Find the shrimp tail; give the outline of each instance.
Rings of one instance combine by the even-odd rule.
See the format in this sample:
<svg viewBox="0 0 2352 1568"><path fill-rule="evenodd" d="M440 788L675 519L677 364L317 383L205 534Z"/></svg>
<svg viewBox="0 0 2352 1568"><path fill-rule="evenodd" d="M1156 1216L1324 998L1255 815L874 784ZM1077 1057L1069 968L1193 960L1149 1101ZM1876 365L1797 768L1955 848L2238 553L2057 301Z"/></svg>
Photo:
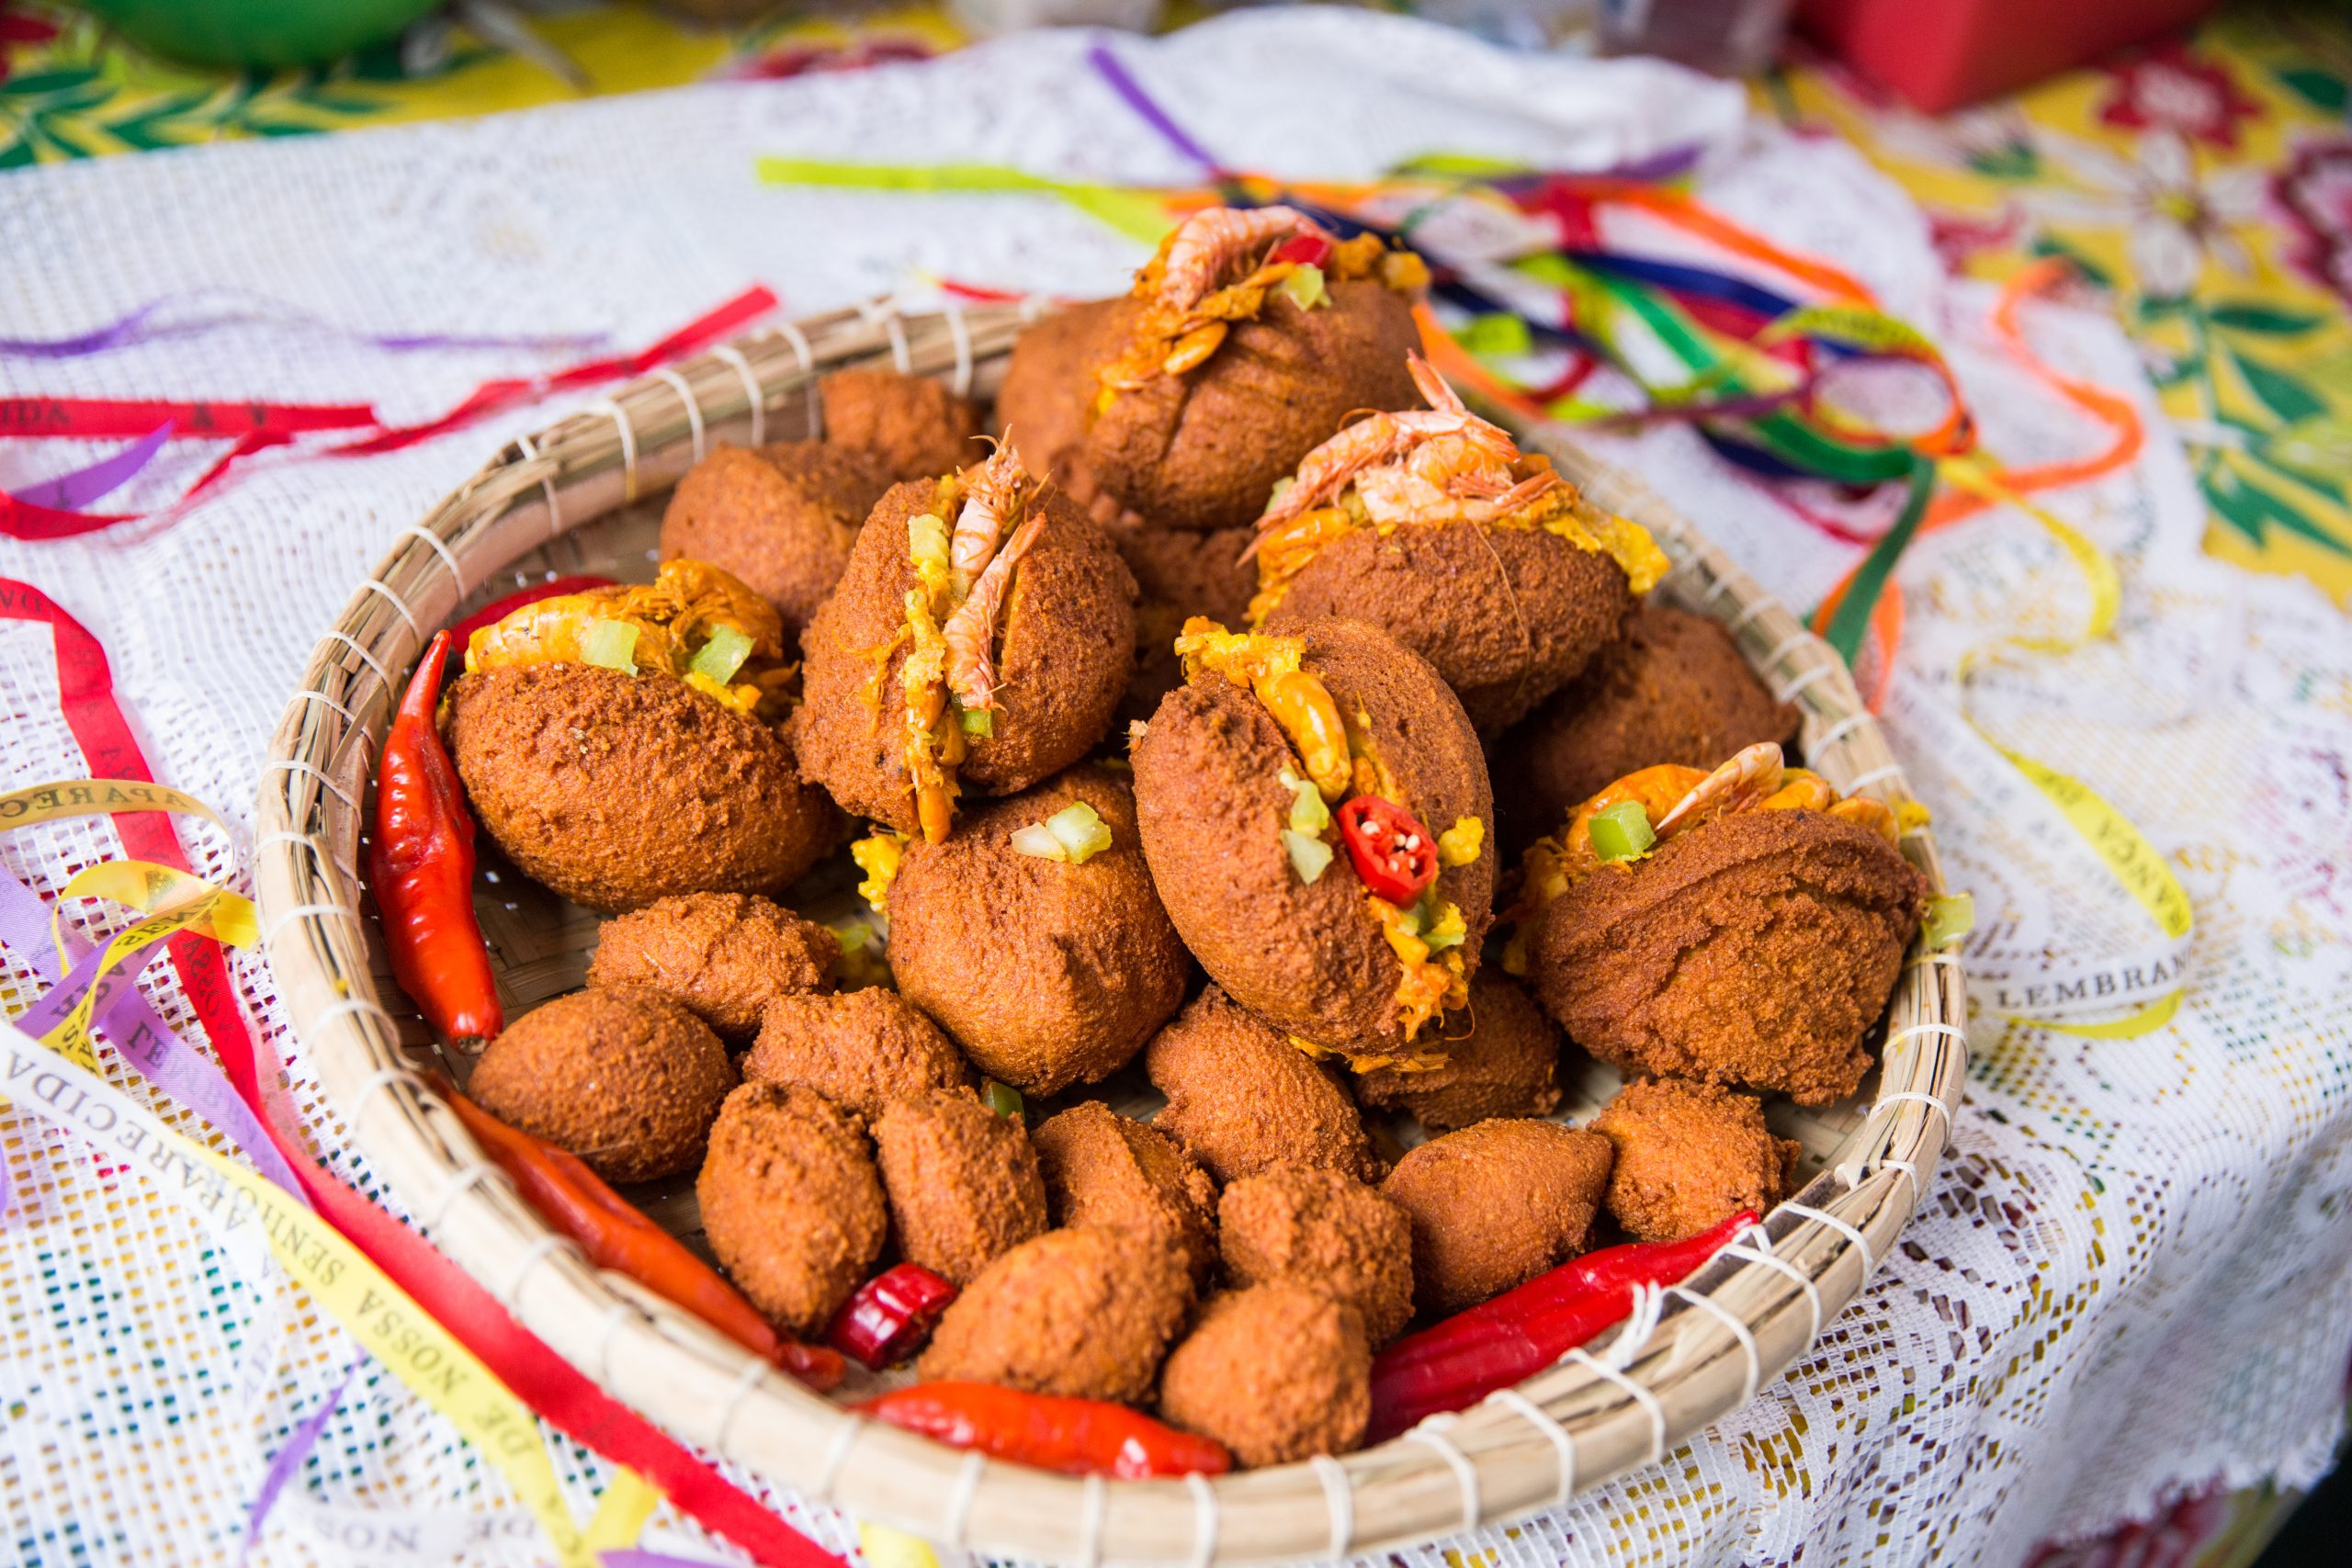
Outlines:
<svg viewBox="0 0 2352 1568"><path fill-rule="evenodd" d="M979 573L964 603L951 615L942 634L948 658L947 683L965 710L994 709L997 677L993 651L997 617L1012 581L1013 570L1042 532L1046 516L1040 512L1030 516Z"/></svg>
<svg viewBox="0 0 2352 1568"><path fill-rule="evenodd" d="M1443 412L1460 414L1467 412L1467 407L1447 381L1416 351L1408 351L1408 367L1414 382L1430 409Z"/></svg>

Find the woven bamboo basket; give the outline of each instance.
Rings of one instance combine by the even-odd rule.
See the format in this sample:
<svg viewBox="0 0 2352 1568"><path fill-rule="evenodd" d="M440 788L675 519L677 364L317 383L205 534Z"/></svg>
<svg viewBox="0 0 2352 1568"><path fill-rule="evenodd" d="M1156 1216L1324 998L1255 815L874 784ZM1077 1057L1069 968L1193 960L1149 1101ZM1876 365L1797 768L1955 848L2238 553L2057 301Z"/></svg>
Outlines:
<svg viewBox="0 0 2352 1568"><path fill-rule="evenodd" d="M436 1059L431 1038L390 979L358 863L376 750L406 671L429 636L469 604L557 571L618 566L650 576L650 506L713 442L756 443L815 433L818 376L846 365L881 363L988 395L1026 317L1013 307L910 315L873 304L790 324L662 370L510 447L397 539L319 644L272 739L259 805L256 876L266 953L291 1019L343 1125L440 1247L539 1336L615 1396L675 1433L860 1517L989 1554L1077 1563L1256 1563L1358 1556L1526 1514L1668 1453L1685 1437L1737 1407L1805 1353L1894 1245L1948 1140L1965 1064L1963 978L1953 952L1911 953L1882 1025L1877 1084L1846 1107L1777 1128L1806 1145L1808 1184L1681 1289L1667 1292L1623 1332L1457 1416L1361 1453L1190 1483L1077 1480L967 1454L851 1414L621 1277L599 1271L538 1220L418 1072ZM1600 503L1644 523L1674 563L1665 593L1724 623L1775 694L1801 707L1804 759L1844 792L1907 799L1903 773L1835 654L1653 493L1546 428L1520 433ZM510 879L480 901L512 1004L526 1005L578 985L593 919ZM1941 889L1933 840L1924 829L1905 834L1901 849ZM690 1189L650 1209L682 1232L694 1228Z"/></svg>

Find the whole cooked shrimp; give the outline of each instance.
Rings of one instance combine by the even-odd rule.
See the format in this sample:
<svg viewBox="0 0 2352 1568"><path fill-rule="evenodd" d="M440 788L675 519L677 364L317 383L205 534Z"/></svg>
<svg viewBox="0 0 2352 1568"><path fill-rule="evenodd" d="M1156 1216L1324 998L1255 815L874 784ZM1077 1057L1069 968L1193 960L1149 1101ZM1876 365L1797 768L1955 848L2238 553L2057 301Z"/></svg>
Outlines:
<svg viewBox="0 0 2352 1568"><path fill-rule="evenodd" d="M1307 454L1297 468L1293 483L1271 502L1259 522L1261 529L1331 502L1353 480L1369 469L1411 456L1424 444L1453 437L1456 444L1451 467L1456 471L1488 463L1505 471L1521 455L1509 433L1471 412L1443 379L1416 354L1408 357L1416 384L1432 406L1429 410L1374 413L1346 426Z"/></svg>
<svg viewBox="0 0 2352 1568"><path fill-rule="evenodd" d="M950 551L952 566L968 581L977 580L994 557L1007 520L1018 509L1032 481L1016 451L1009 442L1010 432L987 460L977 468L965 470L961 476L967 496L954 528Z"/></svg>
<svg viewBox="0 0 2352 1568"><path fill-rule="evenodd" d="M947 683L966 711L995 708L996 672L993 649L997 617L1015 568L1043 530L1046 516L1041 511L1031 514L974 580L969 593L946 622L943 634L947 654Z"/></svg>
<svg viewBox="0 0 2352 1568"><path fill-rule="evenodd" d="M1331 238L1321 226L1293 207L1275 205L1253 209L1213 208L1193 214L1176 231L1164 256L1158 294L1158 302L1179 312L1188 310L1216 288L1218 280L1237 260L1263 243L1304 233Z"/></svg>

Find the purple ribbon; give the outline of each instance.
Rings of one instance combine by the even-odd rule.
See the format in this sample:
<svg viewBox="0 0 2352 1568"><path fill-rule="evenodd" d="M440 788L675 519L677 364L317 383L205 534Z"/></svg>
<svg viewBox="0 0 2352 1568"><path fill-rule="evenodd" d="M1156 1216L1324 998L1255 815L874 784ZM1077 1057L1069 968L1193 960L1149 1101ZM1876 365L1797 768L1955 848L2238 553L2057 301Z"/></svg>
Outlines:
<svg viewBox="0 0 2352 1568"><path fill-rule="evenodd" d="M1211 177L1220 176L1226 172L1223 165L1164 111L1118 60L1107 44L1098 42L1090 49L1085 59L1118 97L1179 153L1195 163Z"/></svg>
<svg viewBox="0 0 2352 1568"><path fill-rule="evenodd" d="M240 1559L249 1556L261 1536L265 1523L285 1485L318 1442L353 1380L368 1359L364 1354L354 1360L320 1406L289 1432L286 1443L271 1460L249 1515Z"/></svg>
<svg viewBox="0 0 2352 1568"><path fill-rule="evenodd" d="M175 428L169 421L146 436L118 452L93 464L10 492L14 499L33 505L60 510L78 511L99 500L133 478L153 459Z"/></svg>
<svg viewBox="0 0 2352 1568"><path fill-rule="evenodd" d="M122 1057L176 1100L189 1107L236 1144L264 1175L307 1206L307 1194L277 1146L218 1069L169 1027L136 987L136 974L165 946L158 942L103 980L104 991L94 1013ZM35 892L0 869L0 944L28 956L38 972L53 976L65 966L51 938L49 911ZM105 950L100 946L77 954L72 974L37 1000L17 1023L37 1038L63 1019L89 982ZM82 944L68 931L68 945Z"/></svg>
<svg viewBox="0 0 2352 1568"><path fill-rule="evenodd" d="M276 322L307 328L390 352L446 349L503 348L572 350L600 346L609 341L606 333L502 334L370 333L346 327L327 319L262 296L237 289L209 288L164 296L144 303L114 321L74 335L54 339L0 337L0 355L47 359L77 358L141 343L198 335L229 326L254 322ZM212 314L200 320L160 321L156 319L175 310L205 305L209 300L220 302Z"/></svg>

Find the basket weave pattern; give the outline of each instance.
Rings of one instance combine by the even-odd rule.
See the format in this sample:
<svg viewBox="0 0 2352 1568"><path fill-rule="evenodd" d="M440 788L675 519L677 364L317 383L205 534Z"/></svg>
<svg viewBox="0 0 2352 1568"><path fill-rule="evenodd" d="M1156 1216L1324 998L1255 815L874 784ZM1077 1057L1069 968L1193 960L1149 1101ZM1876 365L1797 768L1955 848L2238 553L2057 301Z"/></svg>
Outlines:
<svg viewBox="0 0 2352 1568"><path fill-rule="evenodd" d="M348 1130L431 1237L532 1330L615 1396L673 1431L857 1516L986 1552L1068 1562L1241 1563L1346 1556L1423 1540L1549 1506L1628 1468L1655 1461L1799 1359L1894 1246L1948 1139L1965 1066L1964 996L1957 954L1913 951L1889 1003L1876 1098L1820 1176L1686 1285L1644 1304L1630 1330L1468 1410L1370 1450L1204 1482L1083 1482L966 1454L848 1413L624 1278L597 1270L537 1217L415 1069L425 1061L379 999L385 969L356 865L375 755L407 667L470 593L528 553L673 482L717 439L752 444L816 432L815 378L849 364L882 364L990 392L1027 313L1009 306L906 317L872 304L801 321L653 373L532 438L517 441L396 541L320 643L271 742L256 822L256 879L266 953L300 1036ZM1905 779L1837 656L1651 491L1545 429L1521 433L1599 503L1644 524L1675 565L1663 592L1726 624L1775 696L1801 707L1804 759L1841 791L1906 801ZM1906 832L1901 850L1942 890L1931 834Z"/></svg>

